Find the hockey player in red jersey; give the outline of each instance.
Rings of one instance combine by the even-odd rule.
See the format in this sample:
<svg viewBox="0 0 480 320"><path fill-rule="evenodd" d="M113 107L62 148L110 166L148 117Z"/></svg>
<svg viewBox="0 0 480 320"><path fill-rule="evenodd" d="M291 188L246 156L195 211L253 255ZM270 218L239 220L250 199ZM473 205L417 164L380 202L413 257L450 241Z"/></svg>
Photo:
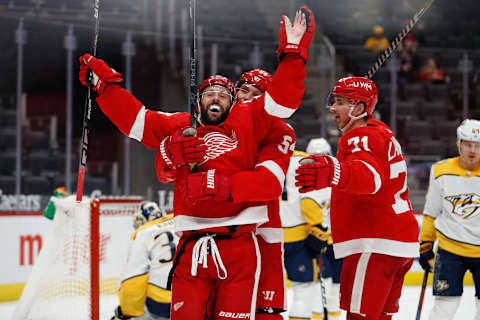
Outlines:
<svg viewBox="0 0 480 320"><path fill-rule="evenodd" d="M257 238L261 257L261 268L258 291L256 319L275 320L282 320L281 313L286 310L286 286L284 274L283 247L283 233L279 216L279 195L281 194L290 159L293 152L295 137L293 129L282 121L277 121L272 124L270 132L260 144L255 172L245 172L255 183L255 187L244 191L246 198L258 197L261 193L263 198L270 198L275 199L267 202L269 221L259 226L256 233L262 236ZM263 94L272 80L272 76L263 69L255 69L243 73L236 84L236 92L235 99L239 104L257 98ZM157 158L156 164L159 180L168 183L175 182L175 169L166 165L162 158ZM200 149L201 143L196 146L189 145L184 152L188 154L195 154L195 148Z"/></svg>
<svg viewBox="0 0 480 320"><path fill-rule="evenodd" d="M283 320L281 313L286 310L286 287L283 254L283 231L281 225L279 209L279 200L283 187L290 160L293 153L295 142L294 130L287 124L282 121L277 121L272 124L270 132L260 145L256 168L269 167L275 174L275 179L266 180L261 184L257 184L258 189L270 191L272 196L277 196L267 203L269 221L258 226L257 230L259 247L261 255L261 269L258 292L256 320ZM268 84L271 80L272 76L262 69L255 69L242 74L237 84L236 98L240 102L253 99L260 96L266 89ZM253 196L258 190L250 190Z"/></svg>
<svg viewBox="0 0 480 320"><path fill-rule="evenodd" d="M374 81L361 77L348 77L339 80L333 89L329 101L329 108L335 117L335 123L342 130L344 135L339 141L337 157L327 156L311 156L306 158L310 163L302 165L297 171L296 184L302 192L321 189L328 186L332 187L331 208L331 227L335 257L344 259L340 286L341 308L347 311L347 319L392 319L392 315L397 312L404 276L411 266L414 257L418 256L418 225L414 217L408 197L407 178L407 166L400 146L393 133L386 124L371 118L379 95Z"/></svg>
<svg viewBox="0 0 480 320"><path fill-rule="evenodd" d="M258 157L259 142L268 134L273 122L289 117L299 105L304 90L305 64L308 57L307 50L313 36L314 22L310 11L304 7L304 14L298 14L293 25L286 19L282 19L280 44L278 52L281 61L276 73L264 95L249 102L236 104L232 107L233 86L227 78L216 76L208 78L200 87L198 99L198 119L197 137L181 137L181 131L190 124L190 115L185 113L169 114L147 110L141 103L115 83L121 81L121 76L101 61L86 54L80 61L94 72L93 85L100 95L97 101L103 111L117 126L122 132L140 141L149 148L160 150L159 157L177 168L174 204L176 229L183 232L176 258L177 263L172 285L172 319L196 319L255 318L256 302L260 269L260 258L257 238L254 232L255 226L268 220L266 200L262 189L250 198L250 192L258 186L252 178L255 174ZM203 139L206 146L206 156L197 161L197 172L191 174L187 168L189 156L175 146L187 144L198 145L193 139ZM260 171L272 172L275 168L261 165ZM81 73L81 79L86 84L86 77ZM201 149L192 153L202 154ZM178 150L175 156L171 150Z"/></svg>

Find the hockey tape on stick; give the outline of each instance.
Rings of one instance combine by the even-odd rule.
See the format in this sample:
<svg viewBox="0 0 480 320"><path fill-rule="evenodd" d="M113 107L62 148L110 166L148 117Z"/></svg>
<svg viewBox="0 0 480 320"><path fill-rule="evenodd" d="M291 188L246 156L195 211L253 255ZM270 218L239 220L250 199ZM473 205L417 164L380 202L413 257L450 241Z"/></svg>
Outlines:
<svg viewBox="0 0 480 320"><path fill-rule="evenodd" d="M365 76L366 78L371 79L380 68L396 49L401 42L405 37L413 28L424 14L430 7L435 0L427 0L423 8L420 9L409 21L391 43L389 47L383 52L371 68L370 68Z"/></svg>
<svg viewBox="0 0 480 320"><path fill-rule="evenodd" d="M89 122L91 118L93 102L91 95L91 84L89 80L88 85L85 102L81 142L78 174L77 181L77 185L76 202L82 202L84 184L86 169L87 156L89 136L90 131L89 126ZM94 0L93 12L94 22L94 32L92 41L91 52L92 56L96 56L97 46L99 34L99 8L100 0ZM91 78L91 72L90 75Z"/></svg>

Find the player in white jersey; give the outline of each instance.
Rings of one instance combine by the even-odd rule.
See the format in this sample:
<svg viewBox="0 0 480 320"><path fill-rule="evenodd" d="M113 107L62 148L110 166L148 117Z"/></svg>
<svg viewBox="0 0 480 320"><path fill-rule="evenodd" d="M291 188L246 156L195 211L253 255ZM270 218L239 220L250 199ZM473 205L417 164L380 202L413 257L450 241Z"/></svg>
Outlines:
<svg viewBox="0 0 480 320"><path fill-rule="evenodd" d="M296 150L291 158L286 178L285 187L280 206L280 211L284 233L285 263L288 277L291 282L293 290L293 302L289 312L289 319L319 319L323 317L323 306L321 302L320 285L318 281L317 259L321 251L325 249L330 235L328 228L324 223L329 221L328 215L330 199L330 188L319 190L304 194L300 194L295 186L295 171L299 165L299 160L308 154ZM331 149L325 139L311 139L306 152L319 153L331 153ZM338 304L338 294L336 300L336 308L332 304L332 310L340 311ZM329 309L329 317L335 316L337 312L331 314ZM333 301L336 299L328 299Z"/></svg>
<svg viewBox="0 0 480 320"><path fill-rule="evenodd" d="M115 315L110 320L127 319L135 318L136 319L151 320L170 319L171 291L166 289L168 278L175 252L178 239L174 232L173 214L166 215L154 202L146 201L141 204L140 209L135 216L134 225L136 229L132 236L127 263L123 271L120 288L118 293L120 304L115 310Z"/></svg>
<svg viewBox="0 0 480 320"><path fill-rule="evenodd" d="M467 119L463 121L457 130L457 142L460 156L443 160L432 165L430 176L430 182L427 194L420 237L420 263L425 270L434 267L434 274L433 294L435 298L434 305L430 314L430 320L448 320L453 319L460 302L463 289L463 279L466 271L470 270L473 276L476 292L476 307L477 311L474 320L480 320L480 121ZM438 249L435 256L433 249L433 244L438 239ZM432 263L435 257L435 263L433 267Z"/></svg>
<svg viewBox="0 0 480 320"><path fill-rule="evenodd" d="M305 199L311 196L316 198L315 200L319 203L322 210L322 219L321 224L325 227L326 231L322 230L323 239L328 238L327 245L320 256L322 264L320 276L325 288L327 312L328 311L328 320L337 320L341 318L340 301L340 277L343 263L343 259L335 259L333 248L333 243L330 231L330 205L331 189L330 187L301 195ZM317 138L310 141L305 152L312 155L332 155L331 147L325 138ZM312 319L323 319L323 307L322 300L318 298L322 296L321 282L317 281L316 286L315 301L314 299Z"/></svg>

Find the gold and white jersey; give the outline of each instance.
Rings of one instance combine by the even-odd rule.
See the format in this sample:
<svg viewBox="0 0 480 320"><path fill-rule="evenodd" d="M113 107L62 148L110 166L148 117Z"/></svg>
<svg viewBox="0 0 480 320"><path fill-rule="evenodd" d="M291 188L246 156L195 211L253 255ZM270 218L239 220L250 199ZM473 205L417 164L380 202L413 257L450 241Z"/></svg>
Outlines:
<svg viewBox="0 0 480 320"><path fill-rule="evenodd" d="M442 240L448 244L452 240L463 245L467 245L480 246L480 171L470 171L466 170L459 165L459 157L442 160L432 165L430 176L429 185L424 210L424 214L430 216L435 219L434 224L440 242L439 245L442 246ZM463 249L457 245L453 251L462 251ZM477 250L479 256L480 254L480 247ZM461 254L461 252L455 252L454 253Z"/></svg>
<svg viewBox="0 0 480 320"><path fill-rule="evenodd" d="M134 233L131 240L127 262L122 274L119 295L120 303L122 311L126 314L133 315L141 315L147 297L161 303L171 303L171 292L166 290L167 286L168 276L172 265L178 239L174 231L173 213L164 217L160 218L147 223L138 228Z"/></svg>
<svg viewBox="0 0 480 320"><path fill-rule="evenodd" d="M323 223L324 226L330 227L330 219L329 215L330 209L330 204L331 188L327 188L320 190L313 191L303 194L299 193L298 189L295 185L295 172L299 165L299 161L308 154L295 150L293 155L290 159L290 164L286 175L284 191L282 195L282 200L280 203L280 213L283 229L284 227L284 242L291 242L303 240L308 236L309 229L311 225Z"/></svg>
<svg viewBox="0 0 480 320"><path fill-rule="evenodd" d="M299 161L304 157L309 155L299 151L295 151L290 159L290 164L285 179L285 184L280 203L280 214L282 223L282 227L292 227L308 223L301 212L301 195L295 185L295 172L299 165Z"/></svg>

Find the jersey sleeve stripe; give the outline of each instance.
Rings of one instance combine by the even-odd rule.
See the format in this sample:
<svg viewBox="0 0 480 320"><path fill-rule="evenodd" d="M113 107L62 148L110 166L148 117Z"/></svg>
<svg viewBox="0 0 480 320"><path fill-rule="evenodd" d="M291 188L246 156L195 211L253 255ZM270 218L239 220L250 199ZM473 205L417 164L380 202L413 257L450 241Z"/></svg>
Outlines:
<svg viewBox="0 0 480 320"><path fill-rule="evenodd" d="M278 164L271 160L267 160L256 165L255 167L262 166L264 167L272 173L277 179L279 183L281 188L283 188L284 183L285 179L285 174L281 167Z"/></svg>
<svg viewBox="0 0 480 320"><path fill-rule="evenodd" d="M382 184L382 182L379 173L375 170L376 169L366 162L362 160L357 160L363 163L372 173L374 177L375 189L371 194L373 194L377 193L380 188Z"/></svg>
<svg viewBox="0 0 480 320"><path fill-rule="evenodd" d="M265 92L265 105L264 107L266 112L271 115L280 118L284 119L288 118L294 113L296 109L285 107L275 102L268 92Z"/></svg>
<svg viewBox="0 0 480 320"><path fill-rule="evenodd" d="M139 111L136 117L134 124L133 124L129 134L129 137L141 142L143 136L145 124L146 109L143 105L142 107Z"/></svg>

